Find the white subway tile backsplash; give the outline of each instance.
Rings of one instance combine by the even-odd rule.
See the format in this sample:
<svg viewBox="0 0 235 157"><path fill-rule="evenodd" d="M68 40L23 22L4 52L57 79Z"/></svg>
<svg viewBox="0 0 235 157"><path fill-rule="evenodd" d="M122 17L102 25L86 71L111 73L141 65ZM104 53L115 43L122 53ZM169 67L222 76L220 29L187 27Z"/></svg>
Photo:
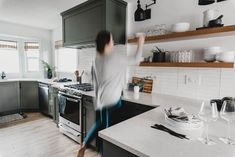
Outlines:
<svg viewBox="0 0 235 157"><path fill-rule="evenodd" d="M221 70L219 69L199 69L199 84L197 90L197 98L200 99L204 99L219 98L220 96L220 82Z"/></svg>
<svg viewBox="0 0 235 157"><path fill-rule="evenodd" d="M158 69L153 69L152 74L153 75L157 78L155 79L154 80L154 85L153 92L156 93L168 94L171 95L176 93L177 87L177 69L175 68L170 68L172 69L166 68L160 68Z"/></svg>
<svg viewBox="0 0 235 157"><path fill-rule="evenodd" d="M210 68L206 69L202 68L149 68L134 66L129 68L128 76L129 74L129 83L134 75L135 76L139 77L152 76L154 81L153 88L153 93L173 95L190 98L197 99L204 99L206 100L214 98L221 98L227 96L231 96L235 97L235 69L216 69Z"/></svg>
<svg viewBox="0 0 235 157"><path fill-rule="evenodd" d="M198 69L184 68L179 68L178 71L178 90L176 94L178 96L188 97L191 98L195 98L196 96L197 89L198 85L197 86L198 78Z"/></svg>
<svg viewBox="0 0 235 157"><path fill-rule="evenodd" d="M127 82L131 82L133 76L142 77L150 76L154 79L153 89L153 93L172 95L197 99L204 99L221 98L227 96L231 96L235 97L235 69L218 69L190 68L163 68L149 67L129 66L127 70ZM91 81L91 76L90 72L93 60L95 59L96 51L93 47L90 49L83 49L78 51L78 68L80 71L85 70L85 74L83 79L86 83ZM137 46L127 46L119 45L121 46L115 46L114 52L115 51L125 54L130 51L129 55L135 52ZM145 49L145 53L150 52L150 49ZM73 76L73 74L70 75Z"/></svg>
<svg viewBox="0 0 235 157"><path fill-rule="evenodd" d="M222 69L221 72L221 82L220 97L230 96L235 97L235 69Z"/></svg>

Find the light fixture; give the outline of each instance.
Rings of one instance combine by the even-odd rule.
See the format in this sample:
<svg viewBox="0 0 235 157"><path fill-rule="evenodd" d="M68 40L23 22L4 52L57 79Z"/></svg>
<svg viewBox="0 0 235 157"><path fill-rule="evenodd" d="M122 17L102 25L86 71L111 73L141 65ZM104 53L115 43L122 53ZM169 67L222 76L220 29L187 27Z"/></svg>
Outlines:
<svg viewBox="0 0 235 157"><path fill-rule="evenodd" d="M146 10L143 10L141 7L140 0L138 0L137 3L137 10L135 12L135 21L143 21L147 19L151 19L151 9L149 7L155 4L156 4L156 0L151 0L154 2L148 5L146 3Z"/></svg>
<svg viewBox="0 0 235 157"><path fill-rule="evenodd" d="M202 5L208 5L216 2L214 1L216 0L199 0L199 3L197 4Z"/></svg>
<svg viewBox="0 0 235 157"><path fill-rule="evenodd" d="M145 19L145 12L141 7L140 0L138 0L137 3L137 10L135 12L135 21L144 21Z"/></svg>
<svg viewBox="0 0 235 157"><path fill-rule="evenodd" d="M216 0L199 0L199 3L197 4L202 5L208 5L216 2ZM220 2L225 1L227 0L217 0L217 2Z"/></svg>
<svg viewBox="0 0 235 157"><path fill-rule="evenodd" d="M153 0L153 3L152 3L148 5L146 3L146 8L145 12L146 16L145 18L147 19L151 19L151 9L148 9L149 7L155 4L156 4L156 0Z"/></svg>

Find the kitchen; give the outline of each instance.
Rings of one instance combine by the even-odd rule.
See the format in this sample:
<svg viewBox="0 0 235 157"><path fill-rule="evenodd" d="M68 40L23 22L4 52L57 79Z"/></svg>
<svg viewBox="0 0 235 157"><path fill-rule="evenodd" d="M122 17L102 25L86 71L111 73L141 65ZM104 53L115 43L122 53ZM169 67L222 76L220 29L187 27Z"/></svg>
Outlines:
<svg viewBox="0 0 235 157"><path fill-rule="evenodd" d="M142 61L139 65L128 67L126 74L126 86L122 96L123 108L112 114L110 128L100 131L87 150L84 156L98 156L98 138L103 140L103 157L130 156L152 157L159 156L165 157L172 156L192 156L235 157L234 143L222 137L229 137L235 140L234 131L235 131L234 116L223 118L222 105L233 105L233 99L235 91L234 51L235 29L234 2L217 0L184 0L175 2L168 0L128 0L124 1L120 0L76 0L30 1L0 0L0 71L1 75L0 88L0 156L24 156L28 157L55 156L76 156L81 143L96 120L97 116L94 106L94 99L95 95L92 83L91 69L96 53L94 42L96 34L102 29L108 29L113 33L115 46L113 51L129 55L134 53L138 36L144 34L145 38ZM170 118L176 107L180 107L180 114L196 117L198 127L189 122L185 124L177 123ZM202 115L204 104L214 109L212 117ZM206 141L204 137L207 137L213 141ZM227 108L235 109L231 106Z"/></svg>

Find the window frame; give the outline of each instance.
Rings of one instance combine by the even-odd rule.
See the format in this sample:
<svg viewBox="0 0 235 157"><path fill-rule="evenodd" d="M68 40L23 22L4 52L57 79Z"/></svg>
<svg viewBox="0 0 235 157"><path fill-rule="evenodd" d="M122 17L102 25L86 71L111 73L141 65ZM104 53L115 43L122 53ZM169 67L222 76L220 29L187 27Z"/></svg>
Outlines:
<svg viewBox="0 0 235 157"><path fill-rule="evenodd" d="M24 69L23 67L24 74L35 74L40 73L40 72L42 69L42 65L40 61L42 60L42 48L40 40L34 40L30 39L28 40L24 40L22 41L23 53L24 58L23 56ZM39 45L39 56L37 57L27 57L27 51L25 49L25 43L28 43L26 42L31 43L38 43ZM29 71L28 68L28 59L38 59L39 63L38 67L39 65L39 67L38 71Z"/></svg>
<svg viewBox="0 0 235 157"><path fill-rule="evenodd" d="M22 72L21 74L22 71L21 66L21 55L20 46L20 42L21 42L19 38L10 37L0 34L0 40L7 41L13 41L17 42L17 46L18 58L19 62L18 66L19 68L19 72L15 73L10 73L6 71L6 73L16 75L21 76Z"/></svg>
<svg viewBox="0 0 235 157"><path fill-rule="evenodd" d="M6 71L8 75L12 76L19 77L35 76L39 74L43 74L43 66L41 62L40 62L43 58L43 48L42 41L39 39L25 37L21 37L8 35L0 34L0 38L1 40L12 41L16 41L17 43L17 47L19 58L19 73L10 73ZM26 54L24 48L24 42L38 42L39 44L39 71L37 72L27 72L26 66Z"/></svg>

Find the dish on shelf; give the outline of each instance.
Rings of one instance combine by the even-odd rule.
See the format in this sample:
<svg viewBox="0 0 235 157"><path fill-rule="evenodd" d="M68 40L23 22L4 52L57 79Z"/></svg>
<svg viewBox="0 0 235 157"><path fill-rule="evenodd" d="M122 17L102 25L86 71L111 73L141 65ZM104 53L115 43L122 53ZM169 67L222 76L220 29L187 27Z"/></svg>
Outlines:
<svg viewBox="0 0 235 157"><path fill-rule="evenodd" d="M153 36L164 35L169 33L169 31L166 24L158 24L156 25L155 25L145 28L144 32L146 33L146 36Z"/></svg>
<svg viewBox="0 0 235 157"><path fill-rule="evenodd" d="M224 52L217 54L216 59L217 61L224 62L234 62L235 58L235 54L234 51L227 51L229 52Z"/></svg>
<svg viewBox="0 0 235 157"><path fill-rule="evenodd" d="M177 23L172 25L172 32L185 32L190 30L190 23L184 22L180 22L182 23Z"/></svg>
<svg viewBox="0 0 235 157"><path fill-rule="evenodd" d="M216 61L216 58L217 54L221 53L219 52L223 52L222 51L221 47L215 46L207 48L204 49L204 58L203 56L204 61L208 62L212 62Z"/></svg>

